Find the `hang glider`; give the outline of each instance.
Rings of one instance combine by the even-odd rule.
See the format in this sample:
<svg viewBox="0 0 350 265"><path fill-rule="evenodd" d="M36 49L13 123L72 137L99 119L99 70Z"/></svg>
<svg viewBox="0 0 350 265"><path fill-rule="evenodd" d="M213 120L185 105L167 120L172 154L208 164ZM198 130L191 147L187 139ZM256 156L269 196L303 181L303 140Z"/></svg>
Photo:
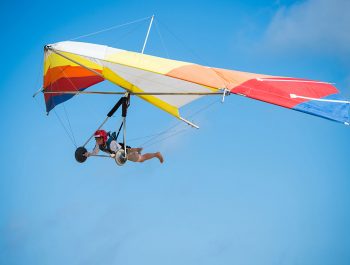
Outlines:
<svg viewBox="0 0 350 265"><path fill-rule="evenodd" d="M224 96L231 93L262 101L349 125L349 101L343 99L335 86L330 83L298 78L273 76L209 67L187 62L172 60L106 46L81 42L66 41L45 46L44 53L44 79L43 90L47 112L51 111L54 107L68 100L77 94L87 93L124 94L124 92L108 92L84 91L89 87L104 81L108 81L122 88L131 95L136 95L166 112L193 125L181 117L180 108L203 96L210 95L220 95Z"/></svg>

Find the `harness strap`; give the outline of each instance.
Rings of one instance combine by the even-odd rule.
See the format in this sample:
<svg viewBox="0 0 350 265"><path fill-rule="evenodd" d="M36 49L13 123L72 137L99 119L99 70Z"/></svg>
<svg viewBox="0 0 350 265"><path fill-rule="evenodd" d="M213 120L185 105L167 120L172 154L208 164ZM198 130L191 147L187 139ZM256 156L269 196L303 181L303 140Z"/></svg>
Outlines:
<svg viewBox="0 0 350 265"><path fill-rule="evenodd" d="M117 140L121 130L123 126L123 122L121 122L121 124L119 128L118 132L116 136L116 139L114 140Z"/></svg>

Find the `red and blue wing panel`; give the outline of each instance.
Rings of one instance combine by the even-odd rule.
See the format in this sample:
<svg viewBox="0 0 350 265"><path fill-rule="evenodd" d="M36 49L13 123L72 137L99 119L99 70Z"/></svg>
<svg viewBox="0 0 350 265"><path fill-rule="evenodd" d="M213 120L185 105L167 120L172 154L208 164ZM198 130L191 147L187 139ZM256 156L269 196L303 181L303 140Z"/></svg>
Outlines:
<svg viewBox="0 0 350 265"><path fill-rule="evenodd" d="M251 79L237 86L230 86L230 92L242 95L255 99L313 115L325 118L331 120L348 124L349 122L349 102L342 99L337 89L332 84L328 83L304 79L270 77L272 78L257 78Z"/></svg>

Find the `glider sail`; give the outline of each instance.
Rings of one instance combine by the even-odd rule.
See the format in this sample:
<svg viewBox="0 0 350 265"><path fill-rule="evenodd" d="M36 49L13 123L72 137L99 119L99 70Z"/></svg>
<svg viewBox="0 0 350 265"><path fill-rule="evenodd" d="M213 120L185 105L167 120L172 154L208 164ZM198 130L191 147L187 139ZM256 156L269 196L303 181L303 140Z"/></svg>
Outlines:
<svg viewBox="0 0 350 265"><path fill-rule="evenodd" d="M84 59L83 57L62 51L61 51L60 55L56 53L52 52L45 48L44 61L44 82L43 86L44 92L67 91L80 91L85 89L104 80L101 75L98 75L90 70L88 69L93 69L98 73L102 73L102 67L88 59ZM69 99L74 95L70 94L66 94L62 93L58 94L52 94L46 93L45 96L46 107L47 113L57 105ZM75 60L86 66L88 68L85 68L73 62ZM66 59L64 56L68 56L71 60Z"/></svg>
<svg viewBox="0 0 350 265"><path fill-rule="evenodd" d="M57 105L73 97L75 92L80 92L93 85L107 80L138 96L159 108L180 119L179 108L205 95L229 92L299 111L347 124L349 123L349 101L343 100L335 86L329 83L304 79L264 75L203 66L196 64L167 59L90 43L66 41L53 44L45 47L44 69L44 83L43 90L45 97L47 113Z"/></svg>

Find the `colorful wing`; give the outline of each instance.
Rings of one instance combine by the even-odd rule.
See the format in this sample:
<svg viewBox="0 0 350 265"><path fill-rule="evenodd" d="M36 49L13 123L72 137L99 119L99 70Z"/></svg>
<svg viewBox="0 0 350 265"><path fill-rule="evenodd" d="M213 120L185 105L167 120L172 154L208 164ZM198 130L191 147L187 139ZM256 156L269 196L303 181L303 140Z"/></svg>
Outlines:
<svg viewBox="0 0 350 265"><path fill-rule="evenodd" d="M153 95L139 95L145 100L180 119L179 109L183 106L200 97L204 94L216 93L225 88L234 93L288 108L319 116L325 118L345 123L349 122L349 102L341 101L338 90L332 85L328 83L304 79L270 76L209 67L142 54L113 48L107 46L76 42L61 42L49 46L45 54L45 64L44 91L59 91L82 90L105 79L121 87L130 92L139 93L145 92L153 93ZM68 98L66 94L45 94L48 111ZM162 95L161 93L179 93L183 95ZM191 93L196 93L199 95L187 95Z"/></svg>

